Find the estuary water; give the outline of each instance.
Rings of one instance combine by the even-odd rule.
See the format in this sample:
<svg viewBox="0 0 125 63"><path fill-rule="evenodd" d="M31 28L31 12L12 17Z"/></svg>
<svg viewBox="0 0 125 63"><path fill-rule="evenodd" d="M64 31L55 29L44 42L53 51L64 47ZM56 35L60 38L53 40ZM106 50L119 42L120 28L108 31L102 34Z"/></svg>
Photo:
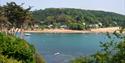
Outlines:
<svg viewBox="0 0 125 63"><path fill-rule="evenodd" d="M98 47L100 46L100 42L107 42L105 41L109 40L106 35L105 33L90 33L76 34L72 33L74 34L68 33L70 34L66 33L29 33L32 35L28 36L25 36L25 38L29 43L34 45L37 50L45 59L47 63L69 63L69 60L73 59L75 57L83 56L83 55L85 56L90 55L95 53L102 48Z"/></svg>

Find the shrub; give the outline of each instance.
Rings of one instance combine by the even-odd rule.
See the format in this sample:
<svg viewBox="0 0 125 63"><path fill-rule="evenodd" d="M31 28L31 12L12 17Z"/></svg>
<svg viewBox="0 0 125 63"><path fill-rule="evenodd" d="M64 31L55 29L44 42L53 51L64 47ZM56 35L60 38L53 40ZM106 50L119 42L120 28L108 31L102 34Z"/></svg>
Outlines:
<svg viewBox="0 0 125 63"><path fill-rule="evenodd" d="M81 30L85 29L85 26L81 23L69 23L68 25L69 29L76 30Z"/></svg>
<svg viewBox="0 0 125 63"><path fill-rule="evenodd" d="M0 55L0 63L23 63L20 61L18 61L12 58L9 58L8 60L7 56Z"/></svg>
<svg viewBox="0 0 125 63"><path fill-rule="evenodd" d="M15 37L16 36L7 35L0 33L0 53L3 55L8 56L8 58L14 58L14 59L22 61L24 63L31 63L33 60L33 55L35 52L35 50L32 45L28 44L25 40Z"/></svg>

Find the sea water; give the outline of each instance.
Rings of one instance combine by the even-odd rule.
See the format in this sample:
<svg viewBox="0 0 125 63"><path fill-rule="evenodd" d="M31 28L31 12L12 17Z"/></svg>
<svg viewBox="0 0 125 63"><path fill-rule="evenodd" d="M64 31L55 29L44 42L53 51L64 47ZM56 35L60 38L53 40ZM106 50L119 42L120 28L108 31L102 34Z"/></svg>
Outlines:
<svg viewBox="0 0 125 63"><path fill-rule="evenodd" d="M68 33L70 34L66 33L30 33L32 35L28 36L25 36L25 38L29 43L34 45L34 46L37 50L45 59L47 63L68 63L69 61L70 60L76 57L83 56L85 56L90 55L95 53L101 49L100 46L100 42L105 42L109 40L106 34L104 33L81 33L83 34L78 33L74 34L76 33Z"/></svg>

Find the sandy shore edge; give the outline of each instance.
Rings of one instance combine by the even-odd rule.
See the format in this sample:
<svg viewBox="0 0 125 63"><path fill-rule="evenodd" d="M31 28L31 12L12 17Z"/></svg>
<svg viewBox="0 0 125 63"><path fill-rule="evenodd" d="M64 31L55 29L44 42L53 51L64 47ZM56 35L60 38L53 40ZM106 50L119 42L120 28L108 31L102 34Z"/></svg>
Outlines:
<svg viewBox="0 0 125 63"><path fill-rule="evenodd" d="M25 32L34 33L107 33L105 32L113 33L115 31L119 30L119 27L109 27L107 28L100 28L87 30L76 30L62 29L49 29L39 30L33 31L25 30Z"/></svg>

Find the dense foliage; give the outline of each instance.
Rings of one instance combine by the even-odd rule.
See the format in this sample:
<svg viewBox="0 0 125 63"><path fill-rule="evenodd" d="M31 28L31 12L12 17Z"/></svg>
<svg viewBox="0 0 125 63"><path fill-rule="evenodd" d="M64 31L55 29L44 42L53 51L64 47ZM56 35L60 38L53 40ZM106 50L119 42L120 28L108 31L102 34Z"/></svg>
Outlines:
<svg viewBox="0 0 125 63"><path fill-rule="evenodd" d="M12 58L9 58L8 60L7 56L0 55L0 63L23 63L20 61L18 61Z"/></svg>
<svg viewBox="0 0 125 63"><path fill-rule="evenodd" d="M1 30L3 26L3 28L9 28L9 29L13 27L19 28L24 27L28 26L26 25L31 25L33 20L32 15L30 11L31 7L30 7L26 9L25 9L22 7L23 3L22 5L18 5L14 2L10 2L10 3L5 4L7 5L0 6L0 25L1 27L0 26Z"/></svg>
<svg viewBox="0 0 125 63"><path fill-rule="evenodd" d="M45 26L52 25L55 27L53 28L59 28L59 26L65 25L68 27L66 28L73 29L84 29L94 27L94 28L99 27L104 27L115 26L119 26L123 25L124 22L125 24L125 15L121 15L116 13L110 12L99 11L91 10L74 9L72 9L74 8L46 8L48 9L41 10L37 10L32 12L33 16L33 17L36 21L40 22L41 25L47 25ZM56 27L55 25L56 23Z"/></svg>
<svg viewBox="0 0 125 63"><path fill-rule="evenodd" d="M0 32L0 53L3 55L7 56L8 58L12 58L11 57L18 60L22 61L24 63L31 63L33 60L33 54L35 53L35 49L29 44L24 40L19 38L17 38L13 36L2 34Z"/></svg>
<svg viewBox="0 0 125 63"><path fill-rule="evenodd" d="M18 29L18 28L22 30L22 29L30 25L30 27L33 23L32 15L30 11L28 11L32 8L30 7L26 9L25 9L21 6L24 4L19 5L14 2L10 2L10 3L5 4L7 5L0 6L0 32L4 32L7 34L0 33L0 63L45 63L43 59L40 55L38 57L38 52L37 54L33 46L27 43L25 40L15 37L14 31ZM23 33L22 31L20 32ZM9 32L10 31L12 32Z"/></svg>
<svg viewBox="0 0 125 63"><path fill-rule="evenodd" d="M4 63L8 63L9 60L11 62L9 63L13 62L11 63L45 63L44 59L37 53L36 52L34 47L26 42L25 40L21 39L11 35L7 35L2 33L0 33L0 62Z"/></svg>

